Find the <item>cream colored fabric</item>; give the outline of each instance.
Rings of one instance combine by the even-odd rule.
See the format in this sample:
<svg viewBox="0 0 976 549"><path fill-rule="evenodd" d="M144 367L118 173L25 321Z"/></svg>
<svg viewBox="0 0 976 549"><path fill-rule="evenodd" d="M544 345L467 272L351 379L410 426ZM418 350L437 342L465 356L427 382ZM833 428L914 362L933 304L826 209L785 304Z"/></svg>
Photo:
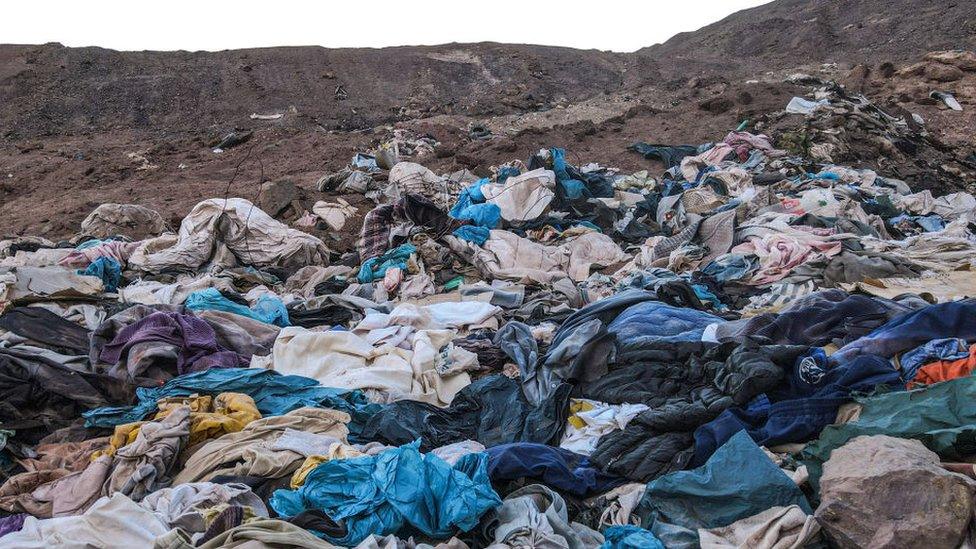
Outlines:
<svg viewBox="0 0 976 549"><path fill-rule="evenodd" d="M971 241L967 227L968 223L967 219L963 218L948 223L945 229L939 232L923 233L900 241L869 238L860 239L860 243L869 251L895 254L933 271L940 272L976 267L976 242Z"/></svg>
<svg viewBox="0 0 976 549"><path fill-rule="evenodd" d="M607 504L600 518L600 527L619 525L640 525L640 518L634 513L645 492L646 485L638 483L628 483L615 488L600 497L606 500Z"/></svg>
<svg viewBox="0 0 976 549"><path fill-rule="evenodd" d="M962 270L928 275L918 278L901 278L869 279L855 283L841 283L840 287L849 292L861 292L890 299L906 293L918 294L930 298L934 301L941 302L952 301L969 297L976 297L976 272L968 270Z"/></svg>
<svg viewBox="0 0 976 549"><path fill-rule="evenodd" d="M223 291L237 292L232 280L227 277L217 277L210 275L199 276L193 275L181 275L175 282L167 284L152 280L141 280L120 288L118 292L121 300L126 303L151 305L158 304L181 305L191 293L213 287Z"/></svg>
<svg viewBox="0 0 976 549"><path fill-rule="evenodd" d="M335 276L342 276L349 277L355 274L353 268L346 266L337 265L328 267L316 266L308 266L301 268L285 281L284 291L294 293L306 298L310 298L315 297L315 287L319 284L326 281Z"/></svg>
<svg viewBox="0 0 976 549"><path fill-rule="evenodd" d="M468 258L489 279L503 279L547 284L559 279L569 277L576 281L586 280L593 266L605 267L624 260L628 257L611 238L601 233L591 232L579 236L563 244L555 246L544 245L503 230L492 230L483 248L450 236L444 238L454 251Z"/></svg>
<svg viewBox="0 0 976 549"><path fill-rule="evenodd" d="M925 190L907 195L893 195L891 198L892 203L898 208L912 213L918 215L925 215L933 212L935 200L930 190Z"/></svg>
<svg viewBox="0 0 976 549"><path fill-rule="evenodd" d="M300 408L282 416L266 417L250 423L240 432L228 434L211 441L196 449L186 462L183 468L173 479L174 485L190 482L208 481L219 475L258 476L269 478L280 478L291 474L303 462L304 456L294 451L273 449L275 441L288 429L292 429L333 436L342 442L346 441L348 430L346 426L350 420L349 414L329 409L315 408Z"/></svg>
<svg viewBox="0 0 976 549"><path fill-rule="evenodd" d="M324 221L333 231L340 231L345 225L348 218L355 216L358 210L340 197L335 202L319 201L314 204L312 208L312 212Z"/></svg>
<svg viewBox="0 0 976 549"><path fill-rule="evenodd" d="M159 213L143 206L132 204L105 203L100 205L87 216L81 223L81 234L97 238L103 238L116 235L124 235L136 240L149 236L156 236L166 230L166 223Z"/></svg>
<svg viewBox="0 0 976 549"><path fill-rule="evenodd" d="M274 369L280 373L301 375L315 379L334 387L353 389L375 388L399 392L409 392L412 385L412 374L409 365L409 355L407 351L390 347L378 349L361 337L346 331L313 331L298 327L291 327L283 329L273 348Z"/></svg>
<svg viewBox="0 0 976 549"><path fill-rule="evenodd" d="M712 166L719 166L727 155L734 150L731 146L723 142L719 142L712 148L698 155L685 157L681 162L680 167L681 172L685 179L691 181L695 181L701 169Z"/></svg>
<svg viewBox="0 0 976 549"><path fill-rule="evenodd" d="M14 255L0 259L0 267L42 267L57 266L66 257L72 254L74 250L70 248L42 248L35 251L18 250Z"/></svg>
<svg viewBox="0 0 976 549"><path fill-rule="evenodd" d="M143 242L129 258L129 268L154 273L170 268L195 270L212 261L225 265L236 262L257 267L268 266L288 267L316 264L325 265L328 260L328 250L323 242L314 236L291 228L277 221L250 202L241 198L211 199L198 203L184 219L177 235L169 234Z"/></svg>
<svg viewBox="0 0 976 549"><path fill-rule="evenodd" d="M283 548L304 549L337 549L337 547L317 537L310 532L283 520L264 518L251 521L221 533L201 545L194 545L189 534L179 529L171 530L155 540L154 549L192 549L196 547L202 549L279 549Z"/></svg>
<svg viewBox="0 0 976 549"><path fill-rule="evenodd" d="M702 549L800 549L820 531L819 525L814 517L803 512L799 506L792 505L787 507L774 507L754 516L739 520L725 527L710 529L698 529Z"/></svg>
<svg viewBox="0 0 976 549"><path fill-rule="evenodd" d="M510 177L501 183L490 183L482 186L481 191L487 202L499 206L502 218L507 221L515 223L534 220L545 212L555 196L554 190L556 183L556 176L552 171L541 168L516 176Z"/></svg>
<svg viewBox="0 0 976 549"><path fill-rule="evenodd" d="M419 194L429 199L440 208L446 211L450 209L458 196L462 187L461 183L435 174L430 170L422 165L410 162L399 162L390 170L388 178L389 183L385 192L391 202L396 202L406 194Z"/></svg>
<svg viewBox="0 0 976 549"><path fill-rule="evenodd" d="M464 372L447 372L442 376L438 369L441 349L450 343L456 333L452 330L421 330L410 334L405 342L409 348L398 347L390 344L375 345L356 333L341 331L313 331L297 327L290 327L283 330L276 341L273 352L273 368L281 373L301 375L315 379L328 386L352 389L374 389L388 395L389 400L408 399L444 406L450 403L457 392L470 383L470 377Z"/></svg>
<svg viewBox="0 0 976 549"><path fill-rule="evenodd" d="M77 275L75 271L60 267L20 267L4 268L0 267L0 312L10 306L44 301L93 299L104 291L103 282L97 277Z"/></svg>

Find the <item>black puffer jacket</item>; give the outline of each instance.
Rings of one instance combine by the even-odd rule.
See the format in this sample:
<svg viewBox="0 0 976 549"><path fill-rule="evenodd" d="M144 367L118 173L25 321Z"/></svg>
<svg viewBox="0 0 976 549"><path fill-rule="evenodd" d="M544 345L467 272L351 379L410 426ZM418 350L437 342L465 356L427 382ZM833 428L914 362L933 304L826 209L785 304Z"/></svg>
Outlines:
<svg viewBox="0 0 976 549"><path fill-rule="evenodd" d="M614 432L602 437L591 459L602 470L640 482L646 482L661 475L684 468L692 456L694 431L729 407L745 404L755 396L777 386L805 347L791 346L772 346L760 347L748 344L735 347L727 344L689 357L682 363L636 362L626 365L620 365L597 382L581 387L582 396L610 403L642 403L651 407L630 422L624 430Z"/></svg>
<svg viewBox="0 0 976 549"><path fill-rule="evenodd" d="M127 404L134 398L135 387L109 375L90 373L86 356L66 357L72 360L63 364L57 362L58 355L48 355L43 350L26 346L14 346L9 348L0 348L0 423L4 428L16 431L15 437L18 441L33 443L57 429L67 426L76 421L84 411L99 407Z"/></svg>
<svg viewBox="0 0 976 549"><path fill-rule="evenodd" d="M476 440L487 447L514 442L532 442L557 445L567 422L570 385L564 384L556 388L551 395L536 406L529 404L523 395L520 385L506 376L496 374L478 380L461 390L448 408L441 408L425 403L413 401L399 401L389 405L372 417L363 430L362 439L377 440L393 445L402 445L421 438L423 451L466 440Z"/></svg>

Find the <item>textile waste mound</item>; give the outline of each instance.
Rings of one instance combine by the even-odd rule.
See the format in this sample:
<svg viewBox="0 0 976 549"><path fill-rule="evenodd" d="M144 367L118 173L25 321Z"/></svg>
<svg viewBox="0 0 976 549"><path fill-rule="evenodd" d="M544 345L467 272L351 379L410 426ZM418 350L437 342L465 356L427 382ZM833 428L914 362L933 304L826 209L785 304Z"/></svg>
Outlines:
<svg viewBox="0 0 976 549"><path fill-rule="evenodd" d="M598 164L573 165L558 147L497 167L484 179L465 171L441 176L386 149L360 154L341 172L323 177L320 190L339 186L365 194L377 204L364 217L357 252L341 254L298 227L321 221L338 232L357 211L347 202L321 201L292 228L242 197L201 200L173 233L158 214L141 206L109 203L98 207L69 242L22 236L0 241L0 547L128 547L589 548L969 546L974 543L976 479L976 235L976 199L965 191L939 196L878 172L832 164L841 147L824 133L801 149L749 131L732 131L705 145L636 143L630 149L663 165L664 172L626 174ZM822 120L822 109L875 116L875 135L901 149L912 146L907 123L834 90L791 101L784 115Z"/></svg>

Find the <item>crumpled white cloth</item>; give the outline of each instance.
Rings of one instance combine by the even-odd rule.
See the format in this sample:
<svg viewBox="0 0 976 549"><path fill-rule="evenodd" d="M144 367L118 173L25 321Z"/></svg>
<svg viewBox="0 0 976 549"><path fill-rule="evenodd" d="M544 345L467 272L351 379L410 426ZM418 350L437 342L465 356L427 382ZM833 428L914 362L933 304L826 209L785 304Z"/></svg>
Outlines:
<svg viewBox="0 0 976 549"><path fill-rule="evenodd" d="M6 535L0 539L0 546L22 549L47 549L53 547L79 549L93 547L151 547L157 537L171 529L162 517L136 503L120 492L111 496L99 498L84 514L42 520L28 515L21 530Z"/></svg>
<svg viewBox="0 0 976 549"><path fill-rule="evenodd" d="M481 186L481 191L487 202L497 205L504 220L512 222L521 222L534 220L542 215L548 208L555 196L554 190L556 183L556 177L554 172L543 168L539 168L526 173L510 177L501 183L489 183Z"/></svg>
<svg viewBox="0 0 976 549"><path fill-rule="evenodd" d="M315 264L324 265L328 263L328 249L320 239L279 222L250 202L241 198L205 200L197 204L183 220L177 235L167 234L142 242L129 258L128 268L155 273L170 268L194 271L213 260L222 264L237 263L259 267L268 266L297 267Z"/></svg>
<svg viewBox="0 0 976 549"><path fill-rule="evenodd" d="M158 490L145 497L139 505L163 518L173 528L179 527L190 533L203 533L207 527L204 515L205 510L221 504L238 505L251 508L256 516L268 517L268 511L263 501L247 485L238 483L218 484L210 482L182 483L173 487Z"/></svg>
<svg viewBox="0 0 976 549"><path fill-rule="evenodd" d="M389 400L410 399L442 406L450 404L457 392L472 382L469 376L455 361L466 361L467 366L477 365L475 354L460 348L454 348L450 343L456 334L455 330L421 330L411 333L405 341L407 349L384 342L375 345L364 337L348 331L313 331L298 327L289 327L282 330L275 342L271 356L273 369L282 373L300 375L314 379L330 387L379 391ZM393 326L380 330L397 329Z"/></svg>
<svg viewBox="0 0 976 549"><path fill-rule="evenodd" d="M627 404L614 405L587 399L572 399L572 405L580 405L588 409L577 412L570 417L560 447L584 455L591 455L595 450L599 439L604 435L614 431L624 429L631 420L649 407L642 404ZM581 428L575 424L580 421L584 424Z"/></svg>
<svg viewBox="0 0 976 549"><path fill-rule="evenodd" d="M702 549L800 549L820 531L820 527L815 518L807 514L797 505L773 507L756 515L742 519L724 527L709 529L698 529Z"/></svg>

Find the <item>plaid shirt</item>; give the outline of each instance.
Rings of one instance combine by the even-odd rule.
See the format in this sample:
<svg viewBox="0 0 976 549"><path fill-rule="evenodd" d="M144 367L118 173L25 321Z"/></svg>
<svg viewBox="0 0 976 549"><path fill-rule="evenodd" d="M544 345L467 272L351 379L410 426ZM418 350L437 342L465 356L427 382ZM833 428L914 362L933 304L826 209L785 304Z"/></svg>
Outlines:
<svg viewBox="0 0 976 549"><path fill-rule="evenodd" d="M359 242L360 262L382 255L388 248L390 244L390 236L391 228L394 222L394 205L385 205L372 209L364 218Z"/></svg>
<svg viewBox="0 0 976 549"><path fill-rule="evenodd" d="M450 217L433 202L421 195L409 194L400 199L396 204L380 206L368 212L364 218L359 245L361 262L381 255L392 246L391 235L393 227L405 224L415 227L422 227L432 233L433 238L438 238L460 226L470 223L465 220L457 220Z"/></svg>

